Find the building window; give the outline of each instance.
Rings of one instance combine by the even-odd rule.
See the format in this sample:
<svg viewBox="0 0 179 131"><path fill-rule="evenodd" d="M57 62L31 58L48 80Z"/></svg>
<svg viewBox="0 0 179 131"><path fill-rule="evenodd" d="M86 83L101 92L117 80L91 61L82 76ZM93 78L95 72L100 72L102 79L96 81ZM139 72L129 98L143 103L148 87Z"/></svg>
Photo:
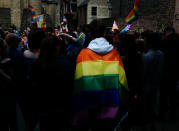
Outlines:
<svg viewBox="0 0 179 131"><path fill-rule="evenodd" d="M92 12L92 16L97 16L97 7L92 7L92 11L91 14Z"/></svg>

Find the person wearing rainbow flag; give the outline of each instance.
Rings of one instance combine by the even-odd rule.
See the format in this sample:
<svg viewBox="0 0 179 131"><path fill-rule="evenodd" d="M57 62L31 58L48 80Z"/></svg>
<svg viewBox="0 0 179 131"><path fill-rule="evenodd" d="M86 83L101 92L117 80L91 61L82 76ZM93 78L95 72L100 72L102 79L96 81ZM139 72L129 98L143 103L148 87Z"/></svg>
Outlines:
<svg viewBox="0 0 179 131"><path fill-rule="evenodd" d="M89 44L87 48L82 49L77 58L76 65L76 69L74 85L73 110L73 115L72 122L74 131L86 131L90 129L93 131L113 131L117 123L120 118L119 115L127 113L128 101L128 87L124 68L123 63L118 52L104 37L105 26L99 20L95 20L90 23L91 29L91 35L93 39Z"/></svg>

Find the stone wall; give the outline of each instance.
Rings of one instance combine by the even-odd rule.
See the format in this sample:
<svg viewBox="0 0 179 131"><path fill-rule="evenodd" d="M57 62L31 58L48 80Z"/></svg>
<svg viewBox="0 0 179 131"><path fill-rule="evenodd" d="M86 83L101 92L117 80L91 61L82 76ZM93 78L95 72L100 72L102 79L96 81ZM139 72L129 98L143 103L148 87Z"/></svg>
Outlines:
<svg viewBox="0 0 179 131"><path fill-rule="evenodd" d="M10 12L10 8L0 8L0 23L1 23L3 28L6 30L7 30L11 23L11 20L10 15L11 17Z"/></svg>
<svg viewBox="0 0 179 131"><path fill-rule="evenodd" d="M23 2L20 0L14 0L12 1L11 2L11 23L16 25L17 28L20 29L21 25L22 12L23 8L22 5L23 7Z"/></svg>
<svg viewBox="0 0 179 131"><path fill-rule="evenodd" d="M50 15L52 20L52 24L53 26L56 22L55 23L56 17L56 6L58 5L54 4L49 4L47 10L47 12L46 13Z"/></svg>
<svg viewBox="0 0 179 131"><path fill-rule="evenodd" d="M96 0L98 1L94 0L90 0L88 4L87 11L88 12L87 15L87 23L89 24L92 20L97 18L98 19L105 18L109 18L110 14L110 12L108 8L108 6L106 0ZM97 16L92 16L91 12L92 8L93 7L97 7Z"/></svg>
<svg viewBox="0 0 179 131"><path fill-rule="evenodd" d="M2 24L2 26L5 30L8 29L9 25L10 27L11 21L11 0L0 0L0 24Z"/></svg>
<svg viewBox="0 0 179 131"><path fill-rule="evenodd" d="M82 25L87 23L87 5L85 5L79 8L78 9L78 25Z"/></svg>
<svg viewBox="0 0 179 131"><path fill-rule="evenodd" d="M0 21L4 27L5 28L7 28L7 24L9 26L11 24L15 24L19 30L25 27L25 23L29 23L27 21L23 22L23 19L29 17L25 14L22 14L28 11L26 11L27 9L29 4L33 6L35 10L36 14L37 15L41 14L42 8L42 0L0 0L0 8L5 9L9 9L10 11L10 16L9 13L7 11L5 12L2 10L0 10L1 18L0 16ZM59 20L57 20L56 17L57 13L61 13L57 9L57 1L64 1L62 0L48 0L49 4L46 5L48 5L46 10L47 12L47 13L51 19L53 25L59 23ZM7 16L11 19L10 20L5 18L5 16ZM58 16L58 19L61 17L61 16ZM58 6L58 7L62 7L60 6ZM61 4L60 2L59 4ZM3 14L3 18L2 16Z"/></svg>
<svg viewBox="0 0 179 131"><path fill-rule="evenodd" d="M0 0L0 8L11 8L11 0Z"/></svg>
<svg viewBox="0 0 179 131"><path fill-rule="evenodd" d="M177 33L179 33L179 0L176 0L175 10L174 19L174 27Z"/></svg>
<svg viewBox="0 0 179 131"><path fill-rule="evenodd" d="M85 0L77 0L77 6L78 6Z"/></svg>
<svg viewBox="0 0 179 131"><path fill-rule="evenodd" d="M138 22L135 22L133 23L134 27L137 26L139 26L145 29L158 30L169 25L173 25L174 20L175 8L175 4L177 0L139 0L139 18ZM112 0L113 10L113 17L117 19L121 19L121 21L124 21L128 14L133 7L133 0L120 0L120 2L116 2L119 0ZM124 25L121 26L125 26L127 24L124 22Z"/></svg>

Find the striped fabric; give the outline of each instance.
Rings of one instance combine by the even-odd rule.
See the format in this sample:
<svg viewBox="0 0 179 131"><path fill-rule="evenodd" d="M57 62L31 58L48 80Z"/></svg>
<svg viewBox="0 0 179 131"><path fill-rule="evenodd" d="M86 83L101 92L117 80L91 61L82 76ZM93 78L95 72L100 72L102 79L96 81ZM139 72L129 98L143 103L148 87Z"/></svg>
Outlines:
<svg viewBox="0 0 179 131"><path fill-rule="evenodd" d="M116 49L114 49L110 52L104 55L100 55L87 48L86 49L82 49L77 59L77 63L75 77L75 82L73 104L74 109L77 112L91 108L96 109L98 108L98 115L96 115L96 119L107 118L115 118L120 108L120 106L125 106L125 101L127 97L128 93L127 81L126 78L123 64L119 54ZM100 112L99 110L100 107Z"/></svg>
<svg viewBox="0 0 179 131"><path fill-rule="evenodd" d="M32 21L36 21L36 13L34 8L30 5L27 7L31 10L32 14Z"/></svg>
<svg viewBox="0 0 179 131"><path fill-rule="evenodd" d="M81 38L85 35L82 31L82 34L81 32L78 38L81 39L83 39Z"/></svg>
<svg viewBox="0 0 179 131"><path fill-rule="evenodd" d="M125 21L129 24L130 24L134 21L138 19L138 3L139 1L138 0L134 0L134 8L133 8L125 19Z"/></svg>

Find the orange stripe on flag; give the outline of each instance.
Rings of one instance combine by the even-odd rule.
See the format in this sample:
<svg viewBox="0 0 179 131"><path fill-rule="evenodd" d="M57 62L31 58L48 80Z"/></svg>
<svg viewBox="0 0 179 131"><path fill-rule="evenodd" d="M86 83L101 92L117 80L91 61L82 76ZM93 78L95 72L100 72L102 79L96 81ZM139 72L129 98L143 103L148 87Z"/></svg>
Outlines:
<svg viewBox="0 0 179 131"><path fill-rule="evenodd" d="M126 18L125 21L128 21L134 14L135 16L135 12L134 8L133 8Z"/></svg>
<svg viewBox="0 0 179 131"><path fill-rule="evenodd" d="M108 61L120 61L120 65L124 68L123 63L117 50L115 49L114 49L110 52L104 55L100 55L87 48L86 49L82 49L78 56L77 63L78 64L85 61L95 61L99 60Z"/></svg>

